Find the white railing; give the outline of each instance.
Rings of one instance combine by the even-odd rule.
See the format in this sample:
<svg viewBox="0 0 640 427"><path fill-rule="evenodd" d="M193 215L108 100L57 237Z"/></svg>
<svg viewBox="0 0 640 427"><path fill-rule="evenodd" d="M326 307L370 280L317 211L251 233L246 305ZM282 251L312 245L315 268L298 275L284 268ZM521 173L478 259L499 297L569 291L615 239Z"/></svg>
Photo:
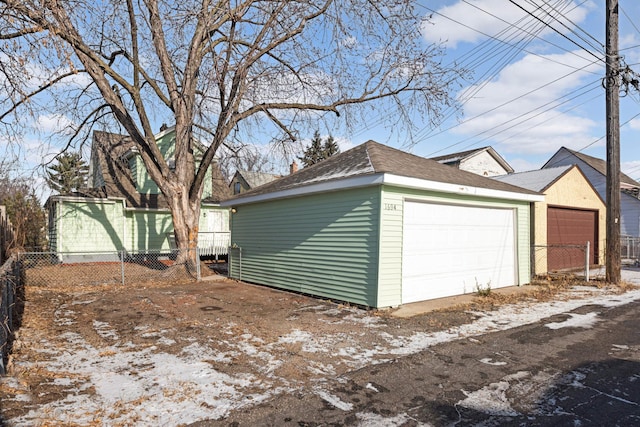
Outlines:
<svg viewBox="0 0 640 427"><path fill-rule="evenodd" d="M230 245L230 232L198 232L198 247L200 256L214 256L216 257L228 254L228 249ZM168 240L171 248L176 248L174 233L167 233Z"/></svg>

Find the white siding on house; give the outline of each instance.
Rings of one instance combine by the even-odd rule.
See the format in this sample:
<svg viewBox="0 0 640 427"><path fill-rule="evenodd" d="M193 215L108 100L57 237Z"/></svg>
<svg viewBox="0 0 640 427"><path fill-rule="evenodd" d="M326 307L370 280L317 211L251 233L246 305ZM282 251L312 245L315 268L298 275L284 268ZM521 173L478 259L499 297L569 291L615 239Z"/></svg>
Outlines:
<svg viewBox="0 0 640 427"><path fill-rule="evenodd" d="M463 159L460 163L459 169L477 174L478 175L490 177L494 176L507 174L508 172L498 161L486 151L484 151L467 159Z"/></svg>

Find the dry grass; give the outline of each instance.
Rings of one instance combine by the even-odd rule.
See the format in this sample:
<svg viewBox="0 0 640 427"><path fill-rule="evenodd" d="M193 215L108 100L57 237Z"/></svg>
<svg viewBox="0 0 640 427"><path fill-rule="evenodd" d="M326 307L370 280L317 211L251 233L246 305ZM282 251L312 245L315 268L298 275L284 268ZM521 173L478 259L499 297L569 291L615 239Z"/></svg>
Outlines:
<svg viewBox="0 0 640 427"><path fill-rule="evenodd" d="M534 279L531 283L520 288L515 292L507 293L500 290L493 290L489 292L477 293L472 302L460 304L450 308L444 309L445 311L466 310L494 310L503 305L523 302L527 301L534 302L546 302L564 298L563 294L566 293L576 286L587 287L592 287L595 289L608 288L623 293L639 287L627 282L623 282L617 285L614 285L601 280L594 280L587 282L582 279L574 277L556 277L548 276Z"/></svg>

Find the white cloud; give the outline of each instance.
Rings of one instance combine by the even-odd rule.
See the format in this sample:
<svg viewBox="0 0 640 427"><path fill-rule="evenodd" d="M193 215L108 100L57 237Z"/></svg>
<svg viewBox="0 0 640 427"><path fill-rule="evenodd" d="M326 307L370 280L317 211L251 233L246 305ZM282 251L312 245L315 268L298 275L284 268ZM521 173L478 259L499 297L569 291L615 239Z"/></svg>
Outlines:
<svg viewBox="0 0 640 427"><path fill-rule="evenodd" d="M640 119L634 119L629 122L629 127L634 130L640 130Z"/></svg>
<svg viewBox="0 0 640 427"><path fill-rule="evenodd" d="M68 134L72 133L75 128L75 126L72 120L65 116L60 114L48 114L39 116L36 121L35 126L38 131L45 133L59 133Z"/></svg>
<svg viewBox="0 0 640 427"><path fill-rule="evenodd" d="M622 172L634 179L638 179L640 176L640 160L636 160L634 161L622 162L621 164L621 168Z"/></svg>
<svg viewBox="0 0 640 427"><path fill-rule="evenodd" d="M455 48L458 43L467 42L473 43L486 38L487 35L500 38L501 32L509 28L511 23L522 28L528 24L517 25L523 19L535 22L534 18L528 16L526 12L513 4L504 0L472 0L468 2L458 1L450 5L438 9L429 21L424 23L422 27L422 34L427 42L436 42L445 41L448 47ZM587 2L578 6L575 1L561 9L568 19L577 24L583 21L590 10L593 6L593 2ZM536 7L527 2L518 2L522 7L530 11L534 11ZM559 30L566 31L559 23L554 26ZM539 34L543 35L553 30L547 28ZM573 25L568 21L564 24L570 27ZM464 25L458 23L464 21Z"/></svg>
<svg viewBox="0 0 640 427"><path fill-rule="evenodd" d="M531 162L530 159L516 158L512 159L507 159L508 162L514 170L516 172L522 172L540 169L544 162Z"/></svg>
<svg viewBox="0 0 640 427"><path fill-rule="evenodd" d="M463 106L466 119L452 131L459 135L468 135L479 141L487 139L500 146L505 152L532 153L544 153L555 151L558 147L581 148L593 142L592 131L598 123L587 117L581 109L569 111L570 104L560 105L562 98L590 82L597 82L597 75L592 73L598 70L598 65L591 65L590 60L578 56L572 53L539 56L528 55L504 68L494 80L466 88L460 92L461 102L466 100ZM594 96L592 93L580 99L575 102ZM594 91L600 89L599 85L594 87Z"/></svg>

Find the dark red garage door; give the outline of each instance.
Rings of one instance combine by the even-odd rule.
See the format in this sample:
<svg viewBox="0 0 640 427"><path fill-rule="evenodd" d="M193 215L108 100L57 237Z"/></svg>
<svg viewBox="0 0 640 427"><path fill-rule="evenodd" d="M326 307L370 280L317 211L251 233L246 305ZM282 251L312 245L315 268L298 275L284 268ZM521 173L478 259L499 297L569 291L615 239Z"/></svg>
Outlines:
<svg viewBox="0 0 640 427"><path fill-rule="evenodd" d="M562 247L564 245L585 245L588 240L590 244L590 264L596 264L600 261L597 258L598 250L597 221L598 211L553 207L548 207L547 223L548 267L550 271L562 269L583 267L585 262L585 255L583 249Z"/></svg>

